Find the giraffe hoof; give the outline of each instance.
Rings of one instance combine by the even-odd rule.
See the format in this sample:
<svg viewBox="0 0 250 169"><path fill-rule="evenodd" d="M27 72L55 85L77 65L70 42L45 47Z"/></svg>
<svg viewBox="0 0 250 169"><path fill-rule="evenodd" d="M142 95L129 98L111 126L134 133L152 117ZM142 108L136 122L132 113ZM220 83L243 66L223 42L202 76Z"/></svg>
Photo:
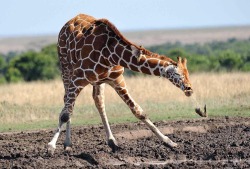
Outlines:
<svg viewBox="0 0 250 169"><path fill-rule="evenodd" d="M178 144L174 142L170 143L172 144L168 144L173 148L179 147L178 146Z"/></svg>
<svg viewBox="0 0 250 169"><path fill-rule="evenodd" d="M48 148L47 151L49 156L53 156L54 152L56 148L56 147L50 144L48 144Z"/></svg>
<svg viewBox="0 0 250 169"><path fill-rule="evenodd" d="M71 151L72 153L72 147L67 146L66 148L65 146L65 153L70 154Z"/></svg>
<svg viewBox="0 0 250 169"><path fill-rule="evenodd" d="M164 142L164 145L171 148L175 148L178 147L178 144L172 141L167 141L169 142Z"/></svg>
<svg viewBox="0 0 250 169"><path fill-rule="evenodd" d="M112 152L115 152L121 148L119 147L117 141L114 139L109 139L108 141L108 145L112 150Z"/></svg>
<svg viewBox="0 0 250 169"><path fill-rule="evenodd" d="M70 154L68 153L72 152L72 145L70 140L69 142L65 142L64 145L64 147L65 153Z"/></svg>

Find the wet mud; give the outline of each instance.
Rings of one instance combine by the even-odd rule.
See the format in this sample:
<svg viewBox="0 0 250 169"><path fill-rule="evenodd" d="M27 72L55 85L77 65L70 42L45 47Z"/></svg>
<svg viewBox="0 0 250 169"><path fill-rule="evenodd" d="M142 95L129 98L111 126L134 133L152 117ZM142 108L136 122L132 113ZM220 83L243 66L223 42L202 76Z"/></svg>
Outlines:
<svg viewBox="0 0 250 169"><path fill-rule="evenodd" d="M108 147L104 129L102 125L94 126L72 127L72 143L73 145L71 153L65 153L63 147L65 132L62 132L57 143L57 148L53 156L49 156L47 152L47 144L54 134L54 130L45 130L28 132L0 133L0 168L250 168L250 118L234 118L223 117L221 118L210 118L180 121L163 121L155 123L163 133L169 136L173 141L177 142L179 146L173 149L167 146L157 139L143 123L136 123L112 125L110 126L119 144L120 148L118 151L114 152Z"/></svg>

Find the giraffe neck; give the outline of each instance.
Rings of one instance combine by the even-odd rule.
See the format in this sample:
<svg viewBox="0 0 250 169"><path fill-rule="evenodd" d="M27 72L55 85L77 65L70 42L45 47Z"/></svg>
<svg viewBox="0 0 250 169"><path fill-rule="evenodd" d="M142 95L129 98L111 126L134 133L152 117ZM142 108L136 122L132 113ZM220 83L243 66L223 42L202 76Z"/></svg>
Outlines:
<svg viewBox="0 0 250 169"><path fill-rule="evenodd" d="M122 52L120 52L120 55L116 54L109 57L109 59L112 63L116 65L120 65L133 71L140 72L146 74L158 76L165 76L164 74L167 70L168 69L177 65L174 61L168 58L159 56L160 55L152 53L149 55L142 55L141 57L136 54L131 47L127 46L128 47L124 47Z"/></svg>

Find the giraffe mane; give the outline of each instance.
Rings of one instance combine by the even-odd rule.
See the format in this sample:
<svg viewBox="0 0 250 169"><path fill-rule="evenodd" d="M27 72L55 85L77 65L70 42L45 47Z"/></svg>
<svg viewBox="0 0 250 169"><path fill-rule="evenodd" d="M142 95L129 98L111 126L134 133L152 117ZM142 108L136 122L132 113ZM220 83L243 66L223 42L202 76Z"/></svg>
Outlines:
<svg viewBox="0 0 250 169"><path fill-rule="evenodd" d="M139 50L143 52L142 53L151 57L157 58L161 60L167 61L174 65L177 65L177 63L171 59L163 55L160 55L156 53L154 53L145 48L141 46L137 46L137 45L131 42L121 34L121 32L117 29L115 25L108 20L104 18L100 19L97 19L96 22L100 22L105 24L114 31L115 34L123 40L126 44L131 45L135 47Z"/></svg>
<svg viewBox="0 0 250 169"><path fill-rule="evenodd" d="M177 64L177 62L176 62L170 58L166 56L157 54L158 53L154 53L150 51L149 50L142 47L141 46L142 53L149 56L160 59L161 60L167 61L176 66Z"/></svg>

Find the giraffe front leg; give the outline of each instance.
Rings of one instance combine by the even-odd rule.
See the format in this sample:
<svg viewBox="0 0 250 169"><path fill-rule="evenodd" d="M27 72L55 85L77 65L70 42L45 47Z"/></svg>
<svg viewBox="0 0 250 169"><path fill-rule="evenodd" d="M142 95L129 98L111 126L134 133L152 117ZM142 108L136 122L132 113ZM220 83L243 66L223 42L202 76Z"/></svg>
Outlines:
<svg viewBox="0 0 250 169"><path fill-rule="evenodd" d="M112 149L113 152L117 151L119 148L118 144L116 140L113 135L109 125L108 120L105 109L104 98L104 92L105 84L100 84L102 85L97 85L93 86L93 98L95 102L95 104L101 117L101 119L103 123L105 130L107 138L107 142L108 146Z"/></svg>
<svg viewBox="0 0 250 169"><path fill-rule="evenodd" d="M177 147L178 145L178 144L174 142L169 138L161 133L159 129L149 120L151 119L146 118L141 120L151 129L151 130L159 139L171 147Z"/></svg>
<svg viewBox="0 0 250 169"><path fill-rule="evenodd" d="M57 129L52 139L48 144L48 153L49 155L53 155L56 148L56 143L60 134L60 131L61 133L63 123L59 120L59 124Z"/></svg>
<svg viewBox="0 0 250 169"><path fill-rule="evenodd" d="M176 147L178 146L177 143L174 142L169 138L160 132L160 131L143 112L142 108L134 102L130 96L128 94L128 98L130 98L128 102L130 102L129 106L131 106L130 108L134 115L148 126L150 129L158 138L169 146L172 147Z"/></svg>
<svg viewBox="0 0 250 169"><path fill-rule="evenodd" d="M110 83L113 88L115 89L118 94L129 107L136 118L137 118L144 122L157 137L162 141L171 147L177 147L177 143L174 142L166 136L161 133L160 131L150 120L143 112L142 108L135 102L128 92L127 87L126 89L126 84L124 80L123 76L121 76L111 83Z"/></svg>

